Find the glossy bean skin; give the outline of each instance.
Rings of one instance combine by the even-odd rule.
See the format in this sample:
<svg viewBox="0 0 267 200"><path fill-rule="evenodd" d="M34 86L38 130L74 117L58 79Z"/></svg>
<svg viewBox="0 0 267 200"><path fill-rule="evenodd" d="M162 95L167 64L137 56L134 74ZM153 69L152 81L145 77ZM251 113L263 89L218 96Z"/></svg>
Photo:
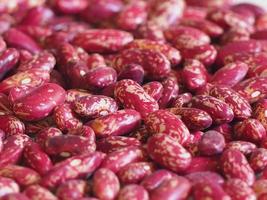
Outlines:
<svg viewBox="0 0 267 200"><path fill-rule="evenodd" d="M21 135L16 135L10 136L5 140L3 144L3 148L0 155L0 167L2 167L11 164L15 164L20 160L23 153L23 150L26 145L30 140L29 136L28 136L24 134L19 134Z"/></svg>
<svg viewBox="0 0 267 200"><path fill-rule="evenodd" d="M156 41L144 39L136 39L127 45L125 48L130 49L154 49L159 51L165 55L171 63L173 67L180 63L181 59L181 55L180 55L179 51L172 47L166 44Z"/></svg>
<svg viewBox="0 0 267 200"><path fill-rule="evenodd" d="M82 136L74 135L63 135L61 136L56 136L49 138L45 141L44 148L45 152L50 155L56 155L64 157L69 157L75 155L85 154L88 153L92 153L95 151L96 147L95 140L91 140L90 138Z"/></svg>
<svg viewBox="0 0 267 200"><path fill-rule="evenodd" d="M267 101L265 99L258 101L253 110L254 111L253 114L254 117L261 122L261 123L264 127L266 131L267 129L267 118L265 114L267 109Z"/></svg>
<svg viewBox="0 0 267 200"><path fill-rule="evenodd" d="M42 119L50 114L54 108L54 107L63 103L65 99L65 90L59 86L55 84L46 84L38 88L28 95L21 99L15 102L13 106L13 110L16 114L19 117L25 120L29 121L33 121Z"/></svg>
<svg viewBox="0 0 267 200"><path fill-rule="evenodd" d="M198 108L203 110L207 112L211 116L214 123L219 124L232 121L234 116L233 110L231 109L229 105L218 99L217 98L205 95L200 95L193 97L191 103L192 107Z"/></svg>
<svg viewBox="0 0 267 200"><path fill-rule="evenodd" d="M95 118L107 115L107 114L115 112L118 110L118 106L115 100L109 97L108 97L101 95L93 95L89 96L85 96L78 99L77 101L73 102L73 109L78 115L89 118Z"/></svg>
<svg viewBox="0 0 267 200"><path fill-rule="evenodd" d="M167 168L176 172L180 172L187 168L190 164L192 159L190 153L185 149L176 141L172 139L173 138L165 134L155 134L154 136L150 137L147 144L148 152L149 156L156 162Z"/></svg>
<svg viewBox="0 0 267 200"><path fill-rule="evenodd" d="M28 186L39 182L40 180L40 175L35 171L30 168L25 167L16 165L8 165L4 167L1 167L0 170L0 174L1 176L13 179L21 186Z"/></svg>
<svg viewBox="0 0 267 200"><path fill-rule="evenodd" d="M134 184L131 184L127 185L121 189L118 195L118 200L131 200L129 199L136 200L147 200L149 199L149 195L147 191L141 186Z"/></svg>
<svg viewBox="0 0 267 200"><path fill-rule="evenodd" d="M64 131L68 131L80 129L82 127L82 123L80 119L76 116L71 107L71 104L66 103L62 103L64 104L59 105L56 107L55 107L53 115L54 115L54 119L56 123L60 130Z"/></svg>
<svg viewBox="0 0 267 200"><path fill-rule="evenodd" d="M47 189L43 187L36 184L35 184L33 185L32 185L26 188L23 192L23 194L27 196L30 199L36 199L38 200L42 198L44 200L57 200L58 198L51 192Z"/></svg>
<svg viewBox="0 0 267 200"><path fill-rule="evenodd" d="M96 142L97 146L97 150L98 150L105 153L110 153L119 149L130 146L141 146L141 141L136 138L124 136L109 136L109 137L101 139Z"/></svg>
<svg viewBox="0 0 267 200"><path fill-rule="evenodd" d="M205 198L209 198L213 200L217 199L221 199L230 200L231 198L223 189L219 184L211 182L205 181L201 182L198 182L198 183L194 185L193 190L194 198L197 200L199 200Z"/></svg>
<svg viewBox="0 0 267 200"><path fill-rule="evenodd" d="M239 61L236 62L228 64L219 69L212 77L211 83L214 84L226 85L230 87L232 87L241 81L246 75L249 69L248 65Z"/></svg>
<svg viewBox="0 0 267 200"><path fill-rule="evenodd" d="M123 184L136 184L143 180L146 176L151 175L154 170L155 167L154 164L147 162L134 162L136 163L131 163L122 168L118 173L118 176L120 180Z"/></svg>
<svg viewBox="0 0 267 200"><path fill-rule="evenodd" d="M120 110L116 112L103 117L98 118L92 121L88 124L94 131L97 137L101 137L116 136L123 135L129 133L138 128L141 122L141 115L137 112L135 110L129 109L123 109L125 110Z"/></svg>
<svg viewBox="0 0 267 200"><path fill-rule="evenodd" d="M189 90L192 91L196 90L199 88L203 87L207 82L207 72L203 64L197 60L193 60L193 59L191 60L186 60L184 66L182 74L184 83Z"/></svg>
<svg viewBox="0 0 267 200"><path fill-rule="evenodd" d="M157 188L151 192L151 194L150 199L154 200L158 200L163 198L170 199L174 198L181 199L187 198L188 196L192 186L190 182L185 178L180 176L176 176L168 180L166 180Z"/></svg>
<svg viewBox="0 0 267 200"><path fill-rule="evenodd" d="M63 200L67 200L74 199L82 198L88 190L88 185L85 180L75 179L74 180L70 180L66 182L61 184L58 188L56 193L59 198Z"/></svg>
<svg viewBox="0 0 267 200"><path fill-rule="evenodd" d="M202 130L207 128L211 126L212 122L212 119L208 113L200 109L192 108L174 108L169 110L176 115L180 116L182 121L184 122L189 129L194 131L198 130Z"/></svg>
<svg viewBox="0 0 267 200"><path fill-rule="evenodd" d="M84 176L89 173L91 173L100 165L102 161L105 156L105 154L99 152L95 152L95 153L79 155L78 156L74 156L58 163L42 178L41 182L40 182L42 186L50 188L57 186L69 179L74 179L80 176ZM70 173L65 173L68 172Z"/></svg>
<svg viewBox="0 0 267 200"><path fill-rule="evenodd" d="M258 121L258 120L249 118L245 120L236 124L235 123L234 129L235 137L241 139L241 138L246 141L252 142L253 143L257 143L261 142L262 139L266 137L266 131L262 124Z"/></svg>
<svg viewBox="0 0 267 200"><path fill-rule="evenodd" d="M92 29L85 32L79 34L74 38L73 42L76 46L80 46L87 51L93 53L109 53L116 52L122 49L124 45L125 45L132 41L133 40L133 36L129 33L112 29ZM109 42L105 45L103 44L108 41Z"/></svg>
<svg viewBox="0 0 267 200"><path fill-rule="evenodd" d="M170 179L175 175L172 172L164 169L159 169L161 170L157 170L151 174L145 177L141 183L141 184L146 190L151 191L152 191L158 187L165 181Z"/></svg>
<svg viewBox="0 0 267 200"><path fill-rule="evenodd" d="M255 180L255 176L253 171L248 162L246 158L241 152L237 150L233 150L229 149L224 152L221 157L221 163L223 174L228 178L238 178L242 180L248 184L248 185L252 185L253 184Z"/></svg>
<svg viewBox="0 0 267 200"><path fill-rule="evenodd" d="M265 77L255 77L243 81L236 85L234 88L237 92L245 98L251 103L253 103L262 98L266 97L266 84L267 78Z"/></svg>
<svg viewBox="0 0 267 200"><path fill-rule="evenodd" d="M137 64L143 67L145 74L148 79L155 80L160 80L166 77L167 77L170 72L171 68L171 66L170 62L164 54L156 50L146 49L124 49L114 60L114 67L118 73L124 70L126 65L133 64Z"/></svg>
<svg viewBox="0 0 267 200"><path fill-rule="evenodd" d="M106 168L109 169L115 173L116 173L122 168L128 164L133 162L144 161L146 160L146 156L144 151L142 148L133 146L129 146L131 147L127 147L119 149L116 151L109 153L105 159L103 161L101 165L102 168Z"/></svg>
<svg viewBox="0 0 267 200"><path fill-rule="evenodd" d="M115 173L110 170L106 168L99 168L95 173L93 179L93 191L96 196L97 197L101 199L114 199L117 195L120 189L120 185L119 180Z"/></svg>
<svg viewBox="0 0 267 200"><path fill-rule="evenodd" d="M232 89L225 86L213 86L210 91L209 94L223 101L228 104L233 111L234 113L234 117L241 120L244 119L246 119L250 117L252 113L252 109L248 101Z"/></svg>
<svg viewBox="0 0 267 200"><path fill-rule="evenodd" d="M182 144L184 144L188 139L190 134L189 131L184 123L177 116L166 110L159 110L149 114L144 120L147 129L153 134L160 133L165 134L171 137L176 141Z"/></svg>
<svg viewBox="0 0 267 200"><path fill-rule="evenodd" d="M115 87L114 94L115 98L126 108L134 109L140 113L142 117L144 117L150 113L159 109L158 104L155 99L154 99L146 93L142 87L137 83L129 79L118 81Z"/></svg>
<svg viewBox="0 0 267 200"><path fill-rule="evenodd" d="M27 162L30 167L37 171L40 175L44 175L47 172L52 168L53 164L51 160L48 155L44 152L38 144L33 142L30 142L25 146L23 154L26 162Z"/></svg>
<svg viewBox="0 0 267 200"><path fill-rule="evenodd" d="M4 131L5 132L7 136L23 134L25 133L25 126L23 122L14 116L10 115L0 115L0 129Z"/></svg>

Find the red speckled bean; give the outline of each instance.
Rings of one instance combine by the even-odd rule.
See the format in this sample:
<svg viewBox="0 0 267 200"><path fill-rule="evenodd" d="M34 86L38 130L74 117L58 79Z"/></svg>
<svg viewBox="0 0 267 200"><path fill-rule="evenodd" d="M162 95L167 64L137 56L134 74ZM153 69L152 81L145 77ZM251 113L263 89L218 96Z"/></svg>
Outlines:
<svg viewBox="0 0 267 200"><path fill-rule="evenodd" d="M178 115L182 118L181 119L188 128L188 129L193 130L203 130L211 126L212 122L212 119L208 113L202 110L194 108L176 108L169 110L176 115Z"/></svg>
<svg viewBox="0 0 267 200"><path fill-rule="evenodd" d="M136 163L131 163L127 165L118 171L118 176L122 184L132 184L136 183L136 184L143 180L146 176L150 175L154 171L154 167L155 168L153 164L148 162L134 162Z"/></svg>
<svg viewBox="0 0 267 200"><path fill-rule="evenodd" d="M44 145L44 149L47 154L52 155L59 155L63 157L69 157L75 155L85 154L88 153L92 153L95 151L96 147L95 140L91 140L87 137L75 135L62 135L58 136L54 136L47 139Z"/></svg>
<svg viewBox="0 0 267 200"><path fill-rule="evenodd" d="M41 185L42 185L48 188L52 188L59 185L63 183L67 180L74 179L78 177L82 177L93 172L98 168L105 156L105 154L99 152L95 152L95 153L79 155L78 156L74 156L58 163L43 177L42 176Z"/></svg>
<svg viewBox="0 0 267 200"><path fill-rule="evenodd" d="M259 148L255 150L254 150L251 155L249 161L249 163L252 169L256 172L261 172L267 165L267 150L264 148Z"/></svg>
<svg viewBox="0 0 267 200"><path fill-rule="evenodd" d="M191 162L188 168L185 170L184 171L185 174L188 174L196 172L207 171L212 171L216 172L218 171L219 163L218 157L212 157L196 156L197 157L193 157Z"/></svg>
<svg viewBox="0 0 267 200"><path fill-rule="evenodd" d="M55 107L56 106L62 104L65 100L65 90L58 85L50 83L48 83L38 88L31 93L24 97L25 98L20 99L14 103L13 108L14 113L19 117L25 120L32 121L39 120L44 118L50 114Z"/></svg>
<svg viewBox="0 0 267 200"><path fill-rule="evenodd" d="M94 173L93 180L93 191L96 197L100 198L98 199L103 199L110 200L115 199L118 194L120 189L120 185L119 180L114 172L106 168L100 168Z"/></svg>
<svg viewBox="0 0 267 200"><path fill-rule="evenodd" d="M173 140L180 143L181 144L183 144L188 140L190 133L186 126L185 125L177 116L166 110L159 110L149 114L144 120L146 127L150 132L154 134L159 133L165 134L173 138Z"/></svg>
<svg viewBox="0 0 267 200"><path fill-rule="evenodd" d="M14 116L10 115L0 115L0 129L1 129L5 132L7 136L16 135L20 134L24 134L25 130L25 126L24 123Z"/></svg>
<svg viewBox="0 0 267 200"><path fill-rule="evenodd" d="M199 172L194 172L187 175L186 174L186 178L190 180L190 183L191 181L193 185L199 182L206 181L215 182L213 183L222 184L224 183L224 178L220 175L214 172L208 171L201 171Z"/></svg>
<svg viewBox="0 0 267 200"><path fill-rule="evenodd" d="M34 56L28 61L23 63L18 67L18 71L23 71L36 68L41 70L51 72L54 67L56 63L55 57L52 54L45 51L43 52L41 52L41 53Z"/></svg>
<svg viewBox="0 0 267 200"><path fill-rule="evenodd" d="M10 178L14 180L21 186L28 186L39 182L40 180L40 175L35 171L29 168L21 166L15 165L8 165L4 167L1 167L0 170L0 176Z"/></svg>
<svg viewBox="0 0 267 200"><path fill-rule="evenodd" d="M231 197L223 190L222 186L214 182L204 181L200 182L199 182L194 185L193 190L194 199L197 200L205 199L216 200L231 200Z"/></svg>
<svg viewBox="0 0 267 200"><path fill-rule="evenodd" d="M176 141L171 137L165 134L156 134L152 136L148 139L147 145L148 153L151 158L156 162L165 167L176 172L180 172L186 169L190 164L192 159L190 153L185 149L184 149L182 145Z"/></svg>
<svg viewBox="0 0 267 200"><path fill-rule="evenodd" d="M240 82L246 75L248 71L248 65L244 63L238 61L236 62L227 64L217 71L215 73L212 77L211 83L214 84L222 85L226 85L230 87L232 87Z"/></svg>
<svg viewBox="0 0 267 200"><path fill-rule="evenodd" d="M262 124L258 121L259 120L249 118L241 122L238 122L234 127L234 134L236 138L251 142L256 143L262 142L261 141L262 139L266 137L266 131Z"/></svg>
<svg viewBox="0 0 267 200"><path fill-rule="evenodd" d="M211 116L214 123L219 124L230 122L233 120L234 115L233 111L228 104L214 97L206 95L198 95L194 97L193 97L191 102L191 106L205 111Z"/></svg>
<svg viewBox="0 0 267 200"><path fill-rule="evenodd" d="M144 150L139 147L138 147L130 146L132 147L127 147L119 149L118 150L108 154L107 156L102 163L101 167L103 168L107 168L111 170L115 173L116 173L122 168L128 164L134 162L144 161L146 160L146 156Z"/></svg>
<svg viewBox="0 0 267 200"><path fill-rule="evenodd" d="M137 83L141 84L143 81L145 72L142 66L138 64L128 64L128 65L124 67L124 68L118 75L118 80L129 79L130 79L137 82Z"/></svg>
<svg viewBox="0 0 267 200"><path fill-rule="evenodd" d="M15 49L14 48L10 48L1 53L0 60L0 79L8 72L13 69L19 60L19 56L20 56L19 52Z"/></svg>
<svg viewBox="0 0 267 200"><path fill-rule="evenodd" d="M65 104L58 105L54 110L54 120L58 128L63 131L70 131L79 129L82 127L82 123L80 119L78 118L77 117L71 108L71 104L67 103L63 103Z"/></svg>
<svg viewBox="0 0 267 200"><path fill-rule="evenodd" d="M118 110L118 106L115 100L109 97L108 97L101 95L91 95L89 96L85 96L80 98L73 102L73 110L78 114L85 117L91 118L95 118L107 115L110 113L116 112Z"/></svg>
<svg viewBox="0 0 267 200"><path fill-rule="evenodd" d="M223 34L223 29L221 27L214 23L208 20L204 19L197 19L190 18L192 19L182 19L181 21L181 25L193 27L201 30L207 34L211 37L215 38Z"/></svg>
<svg viewBox="0 0 267 200"><path fill-rule="evenodd" d="M118 200L149 200L149 195L148 193L142 186L134 184L131 184L127 185L121 189L118 195Z"/></svg>
<svg viewBox="0 0 267 200"><path fill-rule="evenodd" d="M217 52L216 48L213 45L207 44L203 45L197 46L190 48L184 48L180 50L183 58L186 59L193 59L198 60L202 63L207 67L211 66L215 61L217 56Z"/></svg>
<svg viewBox="0 0 267 200"><path fill-rule="evenodd" d="M41 175L43 175L51 169L53 165L52 162L48 156L41 148L38 144L33 142L30 142L25 146L23 154L26 162L31 168L35 170Z"/></svg>
<svg viewBox="0 0 267 200"><path fill-rule="evenodd" d="M151 3L151 11L149 17L149 22L158 26L162 29L164 29L168 28L176 22L182 16L185 6L185 2L182 0L153 0Z"/></svg>
<svg viewBox="0 0 267 200"><path fill-rule="evenodd" d="M161 97L158 102L160 107L161 108L165 108L170 106L177 97L178 95L179 90L179 86L176 80L177 79L169 78L165 79L162 83L163 87L163 91Z"/></svg>
<svg viewBox="0 0 267 200"><path fill-rule="evenodd" d="M154 81L147 83L142 86L145 92L147 93L157 101L161 98L163 91L163 86L160 82Z"/></svg>
<svg viewBox="0 0 267 200"><path fill-rule="evenodd" d="M56 193L57 197L58 197L62 200L69 200L81 198L88 192L88 186L87 182L83 180L76 179L74 180L70 180L61 184L58 188Z"/></svg>
<svg viewBox="0 0 267 200"><path fill-rule="evenodd" d="M236 200L257 200L256 195L252 188L245 182L239 179L231 179L227 180L223 187L225 191L231 198L231 199Z"/></svg>
<svg viewBox="0 0 267 200"><path fill-rule="evenodd" d="M143 24L146 20L147 16L147 2L143 1L134 1L125 6L124 8L120 13L117 18L116 21L117 24L121 29L129 31L133 31L137 29L139 25Z"/></svg>
<svg viewBox="0 0 267 200"><path fill-rule="evenodd" d="M141 116L137 111L130 109L123 109L125 110L120 110L114 113L101 117L89 122L88 124L94 131L96 135L96 137L104 137L122 135L129 133L135 130L140 126L141 122Z"/></svg>
<svg viewBox="0 0 267 200"><path fill-rule="evenodd" d="M0 83L0 92L2 92L6 94L8 94L12 88L20 86L23 86L36 87L41 85L48 81L49 81L50 78L49 73L47 73L41 70L37 69L30 69L32 70L28 70L21 72L19 72L13 75L8 77L2 81Z"/></svg>
<svg viewBox="0 0 267 200"><path fill-rule="evenodd" d="M115 70L114 69L110 67L101 66L90 70L90 71L86 73L85 78L86 83L88 86L88 88L95 89L101 89L110 85L116 82L117 78L117 74Z"/></svg>
<svg viewBox="0 0 267 200"><path fill-rule="evenodd" d="M155 99L154 99L146 93L142 87L137 83L129 79L118 81L115 87L114 94L115 98L125 107L123 108L129 108L134 109L140 113L143 118L151 112L158 110L158 105Z"/></svg>
<svg viewBox="0 0 267 200"><path fill-rule="evenodd" d="M184 106L186 104L190 102L192 98L192 94L190 93L181 93L183 94L179 94L176 98L173 103L173 107L179 108Z"/></svg>
<svg viewBox="0 0 267 200"><path fill-rule="evenodd" d="M112 53L116 52L120 50L127 44L133 40L133 36L129 33L126 32L113 29L93 29L77 34L73 41L73 44L81 47L88 52L93 53Z"/></svg>
<svg viewBox="0 0 267 200"><path fill-rule="evenodd" d="M121 52L114 60L114 67L118 73L124 70L127 65L132 64L137 64L142 66L145 72L146 77L149 79L155 80L162 79L166 77L167 77L171 70L171 66L170 62L165 55L157 50L149 49L133 49L129 48L131 49L126 49Z"/></svg>
<svg viewBox="0 0 267 200"><path fill-rule="evenodd" d="M41 52L41 47L30 37L19 30L15 28L11 28L4 34L4 38L8 45L17 48L21 48L29 51L32 53L37 53Z"/></svg>
<svg viewBox="0 0 267 200"><path fill-rule="evenodd" d="M152 49L160 52L165 55L172 65L173 66L175 66L179 64L181 60L181 56L179 51L176 49L167 44L157 41L150 40L146 39L136 39L127 45L125 48L130 49L144 49L148 50Z"/></svg>
<svg viewBox="0 0 267 200"><path fill-rule="evenodd" d="M182 75L183 81L187 88L191 91L197 90L198 89L204 86L207 82L207 73L208 73L203 64L197 60L186 60L184 64L184 69L183 67Z"/></svg>
<svg viewBox="0 0 267 200"><path fill-rule="evenodd" d="M192 185L191 184L186 178L180 176L176 176L168 180L166 180L158 187L151 192L150 197L151 200L159 200L163 199L170 200L174 198L175 199L186 199L189 195L191 188Z"/></svg>
<svg viewBox="0 0 267 200"><path fill-rule="evenodd" d="M223 173L228 179L231 178L238 178L242 180L248 184L248 185L252 185L253 184L255 180L255 176L253 171L248 162L246 158L240 151L231 149L227 149L229 150L224 151L221 157L220 164Z"/></svg>
<svg viewBox="0 0 267 200"><path fill-rule="evenodd" d="M264 126L265 130L267 130L267 114L266 116L267 110L267 100L265 99L261 99L263 100L258 101L254 108L253 116L259 121L260 121L263 126Z"/></svg>
<svg viewBox="0 0 267 200"><path fill-rule="evenodd" d="M45 188L41 186L37 185L32 185L28 187L23 191L23 194L27 196L29 199L42 200L40 199L45 200L58 200L58 199L55 195Z"/></svg>
<svg viewBox="0 0 267 200"><path fill-rule="evenodd" d="M109 136L109 137L101 139L97 141L97 150L98 150L105 153L110 153L122 148L132 146L141 146L141 142L138 139L129 137L121 136Z"/></svg>
<svg viewBox="0 0 267 200"><path fill-rule="evenodd" d="M45 143L47 139L54 136L58 136L62 135L62 133L59 129L52 127L48 127L50 128L45 128L43 129L39 132L37 134L35 138L35 141L43 148Z"/></svg>
<svg viewBox="0 0 267 200"><path fill-rule="evenodd" d="M80 89L69 89L71 90L67 90L66 93L66 102L71 103L75 101L84 96L88 96L93 95L88 92L88 91Z"/></svg>
<svg viewBox="0 0 267 200"><path fill-rule="evenodd" d="M20 159L23 152L23 150L25 146L30 139L27 135L23 134L18 134L20 135L14 135L10 136L4 141L3 148L0 154L0 167L10 164L14 164L18 162Z"/></svg>
<svg viewBox="0 0 267 200"><path fill-rule="evenodd" d="M122 0L91 0L88 6L84 11L82 14L86 21L90 22L91 23L100 23L104 21L104 22L113 17L123 9L123 4Z"/></svg>
<svg viewBox="0 0 267 200"><path fill-rule="evenodd" d="M234 141L227 143L225 149L230 149L237 150L244 154L245 155L250 155L255 149L256 151L257 146L254 144L250 142L244 141Z"/></svg>
<svg viewBox="0 0 267 200"><path fill-rule="evenodd" d="M251 103L253 103L257 101L262 98L265 98L267 93L267 77L256 77L248 79L247 79L241 82L234 87L235 90L241 95L245 98Z"/></svg>
<svg viewBox="0 0 267 200"><path fill-rule="evenodd" d="M216 131L211 130L206 132L205 133L202 137L200 142L198 148L201 153L201 154L209 156L222 153L223 150L225 146L225 140L223 136L223 135Z"/></svg>
<svg viewBox="0 0 267 200"><path fill-rule="evenodd" d="M141 184L146 190L151 191L152 191L158 187L165 181L171 179L174 175L173 173L169 171L164 169L160 169L145 177L141 183Z"/></svg>
<svg viewBox="0 0 267 200"><path fill-rule="evenodd" d="M246 119L250 117L252 113L252 110L250 105L248 101L236 92L230 88L226 86L222 86L216 85L212 87L209 93L210 95L215 97L223 101L228 104L231 109L233 110L235 118L240 119Z"/></svg>
<svg viewBox="0 0 267 200"><path fill-rule="evenodd" d="M208 35L201 31L197 29L191 27L181 26L175 26L177 27L172 27L169 29L165 31L165 36L169 42L170 41L177 49L189 48L193 48L194 47L203 45L208 44L210 43L210 39Z"/></svg>

